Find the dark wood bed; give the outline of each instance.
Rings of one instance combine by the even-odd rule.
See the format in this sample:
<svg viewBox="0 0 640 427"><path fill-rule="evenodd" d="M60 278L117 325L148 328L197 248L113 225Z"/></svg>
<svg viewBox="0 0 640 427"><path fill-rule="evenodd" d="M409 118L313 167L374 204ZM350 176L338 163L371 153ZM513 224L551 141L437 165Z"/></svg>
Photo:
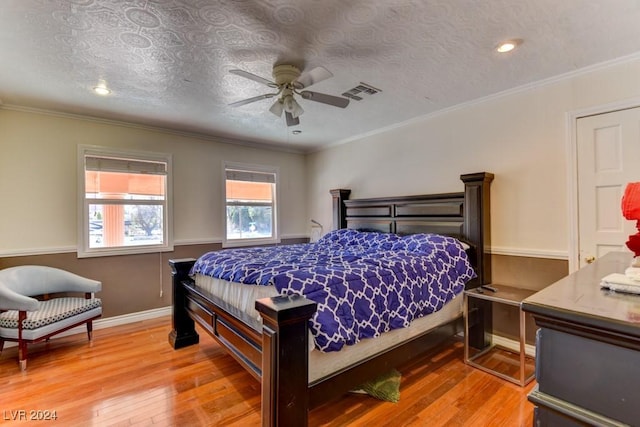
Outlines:
<svg viewBox="0 0 640 427"><path fill-rule="evenodd" d="M462 331L462 321L460 317L427 331L408 341L379 353L363 361L314 382L308 383L308 321L316 309L316 303L303 297L275 297L256 300L256 308L263 318L262 324L219 299L196 287L193 279L188 275L195 259L170 260L173 278L172 330L169 335L169 342L176 349L198 343L199 338L195 328L195 322L204 329L262 384L262 426L302 426L307 424L308 411L342 395L367 380L432 349ZM334 228L349 228L375 230L400 234L433 233L455 236L469 243L471 260L478 277L467 284L467 289L490 283L491 275L490 256L487 251L490 241L490 185L494 175L483 172L461 175L464 186L464 192L411 196L349 200L350 190L332 190Z"/></svg>

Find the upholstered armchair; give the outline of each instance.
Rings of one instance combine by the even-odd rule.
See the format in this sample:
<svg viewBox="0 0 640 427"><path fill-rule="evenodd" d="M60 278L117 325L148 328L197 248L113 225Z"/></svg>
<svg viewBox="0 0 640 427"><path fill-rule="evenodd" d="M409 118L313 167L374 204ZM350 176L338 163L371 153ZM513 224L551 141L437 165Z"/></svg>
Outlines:
<svg viewBox="0 0 640 427"><path fill-rule="evenodd" d="M82 324L86 324L89 341L92 341L92 321L102 315L102 302L93 295L101 290L101 282L82 277L64 270L45 266L27 265L0 270L0 353L6 340L18 342L19 362L22 370L26 369L27 353L27 344L47 340L54 335ZM85 297L70 296L81 292ZM40 299L32 298L39 295Z"/></svg>

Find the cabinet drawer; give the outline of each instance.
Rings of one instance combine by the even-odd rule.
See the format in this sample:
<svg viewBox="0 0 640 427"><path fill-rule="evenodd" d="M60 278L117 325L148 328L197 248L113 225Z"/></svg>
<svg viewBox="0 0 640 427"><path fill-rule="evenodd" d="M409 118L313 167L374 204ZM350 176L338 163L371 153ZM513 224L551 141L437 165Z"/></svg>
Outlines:
<svg viewBox="0 0 640 427"><path fill-rule="evenodd" d="M638 352L632 349L558 331L542 328L538 333L538 347L539 369L536 374L540 392L549 395L615 420L633 425L638 422L638 408L640 404L640 389L636 380L640 377L640 365L638 361Z"/></svg>

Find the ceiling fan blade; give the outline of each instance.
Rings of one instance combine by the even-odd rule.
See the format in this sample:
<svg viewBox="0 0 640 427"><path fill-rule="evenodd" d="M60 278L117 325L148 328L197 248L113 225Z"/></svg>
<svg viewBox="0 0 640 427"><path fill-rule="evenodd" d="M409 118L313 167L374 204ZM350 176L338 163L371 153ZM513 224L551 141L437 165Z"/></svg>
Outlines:
<svg viewBox="0 0 640 427"><path fill-rule="evenodd" d="M287 126L294 126L299 124L299 118L295 117L295 119L292 114L288 112L285 112L286 122Z"/></svg>
<svg viewBox="0 0 640 427"><path fill-rule="evenodd" d="M237 69L233 69L229 71L230 73L264 84L270 87L277 87L277 85L273 82L264 78L249 72L243 70Z"/></svg>
<svg viewBox="0 0 640 427"><path fill-rule="evenodd" d="M327 94L310 91L303 91L299 93L302 97L302 98L342 108L346 108L350 101L346 98L329 95Z"/></svg>
<svg viewBox="0 0 640 427"><path fill-rule="evenodd" d="M268 93L239 101L229 104L229 106L234 107L236 107L244 105L255 102L260 100L269 98L273 97L277 95L277 93Z"/></svg>
<svg viewBox="0 0 640 427"><path fill-rule="evenodd" d="M307 72L302 73L294 82L295 87L299 89L305 88L324 80L325 80L333 76L333 74L325 68L320 66L313 69Z"/></svg>

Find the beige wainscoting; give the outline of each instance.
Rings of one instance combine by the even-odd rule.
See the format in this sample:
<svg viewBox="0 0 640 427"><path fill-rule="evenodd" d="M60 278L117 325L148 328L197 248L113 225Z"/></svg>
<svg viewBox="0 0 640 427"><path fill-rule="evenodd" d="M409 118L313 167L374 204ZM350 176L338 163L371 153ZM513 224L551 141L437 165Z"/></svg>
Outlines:
<svg viewBox="0 0 640 427"><path fill-rule="evenodd" d="M75 252L37 255L0 257L0 269L21 265L36 264L64 269L102 282L102 290L98 296L103 299L103 318L126 315L170 306L172 302L171 271L167 260L175 258L196 258L206 252L221 249L221 243L211 244L176 245L173 252L101 257L78 258ZM305 242L309 239L286 239L281 243L288 244Z"/></svg>
<svg viewBox="0 0 640 427"><path fill-rule="evenodd" d="M540 290L569 274L567 260L519 256L497 255L492 255L492 282L522 288L534 290Z"/></svg>
<svg viewBox="0 0 640 427"><path fill-rule="evenodd" d="M492 282L537 291L546 287L569 274L567 260L518 256L492 255ZM504 337L516 343L519 335L519 313L517 308L512 306L493 304L493 324L494 334ZM528 344L534 344L536 327L531 318L527 318L526 328Z"/></svg>
<svg viewBox="0 0 640 427"><path fill-rule="evenodd" d="M171 273L168 260L174 258L195 258L208 251L221 250L221 243L176 246L174 252L89 258L77 258L76 253L66 253L5 257L0 258L0 268L31 264L45 265L64 269L80 275L102 281L103 289L99 296L103 299L103 318L128 315L171 306ZM543 288L568 274L568 262L564 260L522 257L518 256L492 255L493 282L536 290ZM493 313L495 332L508 337L517 337L517 315L504 306L496 306ZM287 239L284 244L302 243L308 239ZM528 329L533 334L535 328L531 325ZM527 340L533 342L533 335Z"/></svg>

